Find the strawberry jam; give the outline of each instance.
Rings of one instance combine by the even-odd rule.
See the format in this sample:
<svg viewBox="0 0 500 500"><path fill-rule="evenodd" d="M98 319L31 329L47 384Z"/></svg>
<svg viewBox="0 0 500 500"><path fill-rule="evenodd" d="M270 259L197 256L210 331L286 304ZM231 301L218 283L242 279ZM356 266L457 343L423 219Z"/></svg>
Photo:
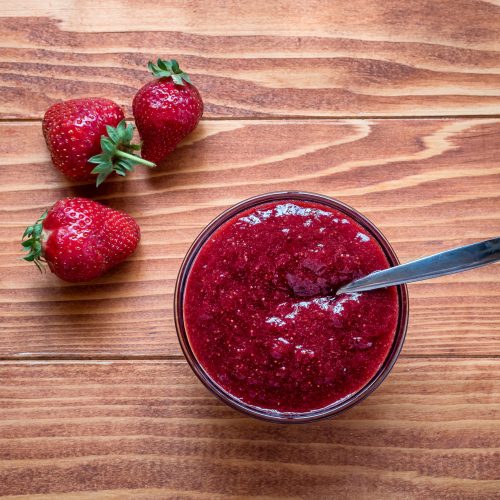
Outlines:
<svg viewBox="0 0 500 500"><path fill-rule="evenodd" d="M386 358L394 339L398 317L398 297L395 287L360 293L334 295L339 287L357 278L388 267L388 260L379 244L367 230L345 214L320 203L295 200L283 200L262 204L236 215L213 233L200 250L188 276L184 298L184 318L188 339L195 356L208 375L223 389L247 404L268 410L299 413L322 408L347 397L363 388L375 375Z"/></svg>

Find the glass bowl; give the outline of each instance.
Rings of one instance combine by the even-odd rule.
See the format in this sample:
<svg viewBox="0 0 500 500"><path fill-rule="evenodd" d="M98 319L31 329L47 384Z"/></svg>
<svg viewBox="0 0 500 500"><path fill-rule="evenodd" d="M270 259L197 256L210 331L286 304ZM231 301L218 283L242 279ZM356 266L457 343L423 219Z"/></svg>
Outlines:
<svg viewBox="0 0 500 500"><path fill-rule="evenodd" d="M287 423L304 423L335 416L357 404L373 392L385 379L396 362L403 345L407 329L409 313L408 291L406 285L398 286L399 314L394 341L385 360L371 380L361 389L341 400L322 408L300 413L282 412L254 407L241 401L217 384L206 372L197 359L190 345L184 322L184 293L191 268L201 248L216 230L239 213L265 203L286 200L298 200L316 202L330 207L346 214L363 227L379 244L385 253L391 266L399 265L399 261L394 251L379 229L367 218L351 207L337 200L318 194L303 192L272 192L253 197L243 201L224 211L203 229L188 251L180 268L176 284L174 300L174 311L177 334L183 352L191 368L205 386L225 403L247 415L272 422Z"/></svg>

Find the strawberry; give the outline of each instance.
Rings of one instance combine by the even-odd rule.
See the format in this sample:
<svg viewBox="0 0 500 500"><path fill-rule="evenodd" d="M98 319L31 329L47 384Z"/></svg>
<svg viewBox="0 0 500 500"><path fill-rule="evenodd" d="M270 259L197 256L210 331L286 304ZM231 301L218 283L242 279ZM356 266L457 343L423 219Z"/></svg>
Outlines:
<svg viewBox="0 0 500 500"><path fill-rule="evenodd" d="M134 219L124 212L110 208L86 198L66 198L60 200L37 220L35 224L27 228L23 235L22 245L28 254L24 259L35 263L41 271L45 261L52 272L65 281L76 282L87 281L100 276L121 262L134 252L140 239L140 228Z"/></svg>
<svg viewBox="0 0 500 500"><path fill-rule="evenodd" d="M126 126L123 111L119 105L108 99L98 98L81 98L54 104L46 112L42 124L43 133L55 167L70 179L77 181L84 181L92 179L94 174L98 174L96 182L98 187L113 171L122 176L133 169L134 164L144 164L153 168L154 164L131 153L140 147L131 143L133 132L133 125Z"/></svg>
<svg viewBox="0 0 500 500"><path fill-rule="evenodd" d="M189 76L180 69L176 60L158 60L156 64L149 62L148 68L157 79L146 84L136 94L133 101L133 114L142 142L142 157L155 163L162 161L168 154L172 152L178 143L196 127L203 113L203 103L197 88L191 84Z"/></svg>

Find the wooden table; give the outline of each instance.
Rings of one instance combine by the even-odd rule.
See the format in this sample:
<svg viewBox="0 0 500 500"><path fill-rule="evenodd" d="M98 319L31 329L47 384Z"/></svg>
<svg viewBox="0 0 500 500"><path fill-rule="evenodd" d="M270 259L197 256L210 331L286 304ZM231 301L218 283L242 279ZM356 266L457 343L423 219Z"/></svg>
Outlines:
<svg viewBox="0 0 500 500"><path fill-rule="evenodd" d="M224 406L202 387L184 361L174 331L171 296L181 259L197 233L219 212L243 198L271 190L298 189L324 193L357 207L378 225L393 244L402 261L500 234L500 5L497 0L271 1L70 1L2 0L0 26L0 234L1 246L0 303L0 494L69 499L280 497L323 499L330 498L500 498L500 302L499 267L491 267L410 286L411 322L404 351L392 373L375 395L337 419L304 426L279 426L248 419ZM117 100L128 110L136 89L149 79L144 64L157 55L177 58L201 91L207 109L199 128L154 172L139 170L127 180L114 178L97 191L90 185L68 182L52 168L41 133L41 117L51 103L76 96L101 95ZM22 229L60 197L79 194L131 212L142 226L143 238L139 251L123 265L91 284L68 285L18 259Z"/></svg>

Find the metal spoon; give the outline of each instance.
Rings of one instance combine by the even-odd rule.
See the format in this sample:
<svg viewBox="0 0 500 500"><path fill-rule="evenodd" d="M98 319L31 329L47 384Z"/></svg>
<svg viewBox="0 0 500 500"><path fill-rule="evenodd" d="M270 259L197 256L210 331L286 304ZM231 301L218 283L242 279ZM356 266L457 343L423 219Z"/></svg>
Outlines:
<svg viewBox="0 0 500 500"><path fill-rule="evenodd" d="M464 271L496 262L500 260L500 237L456 248L383 270L374 272L362 278L355 280L339 289L335 295L371 290L401 284L424 280Z"/></svg>

